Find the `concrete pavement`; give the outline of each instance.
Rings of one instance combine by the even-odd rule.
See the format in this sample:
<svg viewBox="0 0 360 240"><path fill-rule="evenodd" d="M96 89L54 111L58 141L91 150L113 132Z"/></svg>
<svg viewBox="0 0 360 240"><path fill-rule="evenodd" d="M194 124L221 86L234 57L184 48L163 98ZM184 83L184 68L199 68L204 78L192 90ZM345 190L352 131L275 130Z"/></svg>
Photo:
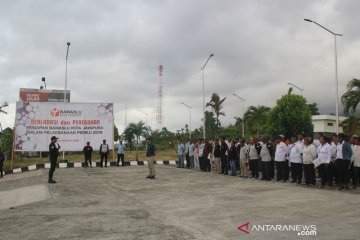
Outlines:
<svg viewBox="0 0 360 240"><path fill-rule="evenodd" d="M152 239L156 240L169 239L271 239L358 239L360 219L360 198L359 191L345 192L309 188L286 183L266 182L235 177L196 172L191 170L175 168L171 166L156 166L157 174L156 180L146 180L147 166L132 166L134 167L84 168L56 169L55 178L59 183L52 185L46 184L48 170L43 169L19 174L9 175L0 180L0 239ZM301 236L297 234L313 234L317 236ZM302 230L309 227L309 231Z"/></svg>

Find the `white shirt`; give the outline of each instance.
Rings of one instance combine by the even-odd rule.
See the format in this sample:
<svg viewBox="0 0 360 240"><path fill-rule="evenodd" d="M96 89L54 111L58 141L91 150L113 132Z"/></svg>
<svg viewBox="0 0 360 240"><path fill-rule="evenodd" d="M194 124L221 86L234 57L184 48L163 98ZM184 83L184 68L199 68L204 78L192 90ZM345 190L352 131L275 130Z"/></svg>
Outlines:
<svg viewBox="0 0 360 240"><path fill-rule="evenodd" d="M202 157L203 156L203 152L205 144L203 143L201 143L199 147L199 156Z"/></svg>
<svg viewBox="0 0 360 240"><path fill-rule="evenodd" d="M271 161L271 157L268 147L267 149L267 144L262 142L260 143L261 145L261 149L260 153L261 161L265 162L269 162Z"/></svg>
<svg viewBox="0 0 360 240"><path fill-rule="evenodd" d="M189 145L189 156L194 156L195 148L194 144L192 143L190 144Z"/></svg>
<svg viewBox="0 0 360 240"><path fill-rule="evenodd" d="M353 155L352 155L354 162L354 166L356 167L360 167L360 145L354 145L353 148Z"/></svg>
<svg viewBox="0 0 360 240"><path fill-rule="evenodd" d="M240 146L240 159L245 159L247 156L247 145L245 144L244 146Z"/></svg>
<svg viewBox="0 0 360 240"><path fill-rule="evenodd" d="M336 159L343 159L342 149L343 145L343 141L342 143L338 143L336 147Z"/></svg>
<svg viewBox="0 0 360 240"><path fill-rule="evenodd" d="M331 159L332 151L330 144L326 143L323 145L319 145L318 149L317 147L318 158L324 163L330 163Z"/></svg>
<svg viewBox="0 0 360 240"><path fill-rule="evenodd" d="M332 140L331 144L332 150L332 160L335 160L336 159L337 151L337 146Z"/></svg>
<svg viewBox="0 0 360 240"><path fill-rule="evenodd" d="M255 147L255 144L251 145L252 144L248 145L248 149L249 157L250 161L252 159L259 159L259 156Z"/></svg>
<svg viewBox="0 0 360 240"><path fill-rule="evenodd" d="M287 150L287 145L283 142L282 141L276 145L275 158L274 160L278 162L282 162L285 161L285 158Z"/></svg>
<svg viewBox="0 0 360 240"><path fill-rule="evenodd" d="M307 146L304 146L303 151L303 164L311 164L316 157L317 156L317 152L315 146L312 144L311 144Z"/></svg>
<svg viewBox="0 0 360 240"><path fill-rule="evenodd" d="M290 162L295 163L302 163L302 159L301 155L302 151L302 144L298 142L295 143L289 146L290 151L289 158Z"/></svg>

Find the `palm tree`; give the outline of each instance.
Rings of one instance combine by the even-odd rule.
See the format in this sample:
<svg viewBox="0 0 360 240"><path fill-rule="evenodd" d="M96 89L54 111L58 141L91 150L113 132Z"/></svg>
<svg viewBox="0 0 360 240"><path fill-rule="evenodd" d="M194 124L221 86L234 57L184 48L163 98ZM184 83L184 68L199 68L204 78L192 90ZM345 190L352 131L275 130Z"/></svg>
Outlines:
<svg viewBox="0 0 360 240"><path fill-rule="evenodd" d="M216 117L216 121L217 127L221 127L219 126L221 125L219 120L219 116L225 116L225 113L220 111L223 107L223 104L226 99L227 98L220 99L219 95L217 93L213 93L211 97L211 101L206 104L206 107L210 106Z"/></svg>
<svg viewBox="0 0 360 240"><path fill-rule="evenodd" d="M357 105L359 104L360 100L360 80L353 78L347 85L347 91L343 94L341 99L343 104L344 104L344 113L347 114L352 114L356 112Z"/></svg>
<svg viewBox="0 0 360 240"><path fill-rule="evenodd" d="M7 102L5 102L1 104L0 107L0 114L3 113L3 114L7 114L7 112L2 109L8 106L9 106ZM2 126L0 121L0 130L3 131Z"/></svg>
<svg viewBox="0 0 360 240"><path fill-rule="evenodd" d="M261 132L262 133L263 133L267 126L267 122L269 114L271 109L269 107L263 106L254 107L256 106L250 106L244 115L245 125L252 133L256 133L257 138Z"/></svg>
<svg viewBox="0 0 360 240"><path fill-rule="evenodd" d="M126 137L127 141L132 141L132 140L135 136L136 140L136 161L138 161L138 150L139 140L141 136L147 137L149 129L146 127L144 122L142 121L141 121L137 123L130 123L126 129L124 130L124 134Z"/></svg>

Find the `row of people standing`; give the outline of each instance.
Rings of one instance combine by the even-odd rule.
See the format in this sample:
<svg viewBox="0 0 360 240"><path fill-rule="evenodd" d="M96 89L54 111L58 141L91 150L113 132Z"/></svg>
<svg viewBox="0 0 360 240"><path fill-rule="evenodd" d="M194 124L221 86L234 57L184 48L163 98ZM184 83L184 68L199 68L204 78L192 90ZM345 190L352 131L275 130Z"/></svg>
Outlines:
<svg viewBox="0 0 360 240"><path fill-rule="evenodd" d="M251 137L248 144L245 143L245 139L233 140L226 143L224 138L211 142L201 139L194 141L190 140L185 144L178 142L178 150L179 162L178 167L185 167L184 162L183 155L186 156L188 167L198 170L209 172L213 168L215 173L227 175L230 168L232 176L237 176L237 170L240 170L240 177L251 177L255 179L259 179L261 171L261 180L271 181L273 178L277 181L287 182L291 177L293 183L301 184L303 183L309 186L315 186L316 182L316 168L320 177L320 187L332 186L334 180L340 190L345 190L349 188L349 179L352 178L352 182L353 188L356 188L359 182L360 168L360 148L359 144L360 140L357 136L353 136L351 144L346 141L346 136L342 134L338 136L334 135L331 142L327 137L320 134L320 137L313 142L311 137L305 137L301 134L286 140L284 135L279 135L277 139L272 143L268 137L262 137L258 139Z"/></svg>

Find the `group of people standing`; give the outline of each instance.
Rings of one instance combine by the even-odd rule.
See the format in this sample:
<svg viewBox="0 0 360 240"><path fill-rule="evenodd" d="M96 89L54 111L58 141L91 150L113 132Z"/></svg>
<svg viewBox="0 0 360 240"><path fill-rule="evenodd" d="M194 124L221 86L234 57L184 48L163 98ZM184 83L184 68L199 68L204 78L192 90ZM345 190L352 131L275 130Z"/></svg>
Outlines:
<svg viewBox="0 0 360 240"><path fill-rule="evenodd" d="M319 186L322 188L331 188L335 183L339 190L349 190L351 180L352 188L356 189L359 183L360 171L360 138L355 135L348 142L348 138L344 134L334 135L330 138L321 134L314 140L310 137L304 137L303 133L286 139L284 135L279 135L275 141L271 141L269 137L262 137L258 138L250 137L248 144L244 138L225 141L225 138L216 139L212 142L203 139L193 140L189 140L184 144L179 140L177 145L178 163L177 167L182 168L186 167L199 171L228 175L230 170L231 176L236 176L240 171L240 177L258 179L266 181L276 180L285 182L291 180L292 183L312 186L316 186L316 173L320 177ZM184 156L187 161L185 167Z"/></svg>

